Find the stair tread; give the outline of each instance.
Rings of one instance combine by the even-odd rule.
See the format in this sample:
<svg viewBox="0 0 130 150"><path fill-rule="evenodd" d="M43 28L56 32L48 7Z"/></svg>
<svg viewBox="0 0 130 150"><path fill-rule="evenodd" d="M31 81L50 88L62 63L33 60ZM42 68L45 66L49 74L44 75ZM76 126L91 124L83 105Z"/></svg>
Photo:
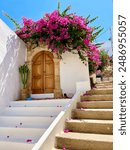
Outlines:
<svg viewBox="0 0 130 150"><path fill-rule="evenodd" d="M31 150L33 148L34 144L30 143L26 143L14 142L4 141L0 141L0 148L3 150Z"/></svg>
<svg viewBox="0 0 130 150"><path fill-rule="evenodd" d="M37 117L35 116L31 117L33 116L26 117L28 116L0 116L0 123L1 121L0 126L3 127L17 127L15 126L19 127L20 125L20 123L22 123L22 127L27 128L48 128L53 121L54 121L55 117L52 116L48 117L41 117L37 116Z"/></svg>
<svg viewBox="0 0 130 150"><path fill-rule="evenodd" d="M8 107L7 109L6 107L4 111L0 113L0 115L5 116L42 116L47 117L52 116L56 117L64 108L65 107L56 107L58 108L54 107Z"/></svg>
<svg viewBox="0 0 130 150"><path fill-rule="evenodd" d="M109 112L113 111L113 109L88 109L82 108L84 109L73 109L77 111L77 110L80 111L87 111L85 112L90 111L100 111L98 112L102 111Z"/></svg>
<svg viewBox="0 0 130 150"><path fill-rule="evenodd" d="M26 135L39 134L41 134L45 132L47 130L43 128L26 128L22 127L22 124L20 128L20 126L18 127L0 127L0 135L9 135L13 133L13 135L14 135L18 134L16 135L23 134L25 134L22 132L26 132ZM32 133L33 130L34 133Z"/></svg>
<svg viewBox="0 0 130 150"><path fill-rule="evenodd" d="M113 88L104 88L106 89L102 88L97 89L99 88L94 88L96 89L92 89L89 91L94 90L100 90L98 91L102 90L100 91L105 90L107 91L108 90L113 90Z"/></svg>
<svg viewBox="0 0 130 150"><path fill-rule="evenodd" d="M13 101L8 105L10 106L12 106L15 107L13 106L18 107L53 107L62 106L62 107L66 105L70 100L71 99L57 99L53 100L39 100L25 101Z"/></svg>
<svg viewBox="0 0 130 150"><path fill-rule="evenodd" d="M100 94L98 95L92 95L82 96L85 97L95 97L100 96L98 97L110 96L114 96L111 94L101 94L103 95Z"/></svg>
<svg viewBox="0 0 130 150"><path fill-rule="evenodd" d="M61 133L55 137L66 139L71 139L76 140L80 141L78 140L91 141L91 140L94 141L100 141L109 142L113 142L113 135L109 135L99 134L95 134L81 133L73 133L75 132L63 133L64 132Z"/></svg>
<svg viewBox="0 0 130 150"><path fill-rule="evenodd" d="M45 110L50 108L51 109L56 109L53 107L7 107L4 109L8 110L17 109L15 110L19 109L17 110L23 109L27 110L25 109L29 110L27 109L34 110L36 109L43 110L45 109ZM58 107L57 109L59 109L59 110L63 108Z"/></svg>
<svg viewBox="0 0 130 150"><path fill-rule="evenodd" d="M14 135L9 136L9 138L6 137L9 135L3 135L1 136L0 134L0 141L4 141L15 142L22 143L26 143L28 142L26 141L31 139L31 142L29 142L33 144L36 143L38 141L41 136L27 136L29 135L25 136L27 135L23 136L18 135L20 136L16 135L18 136Z"/></svg>
<svg viewBox="0 0 130 150"><path fill-rule="evenodd" d="M114 103L111 101L107 101L109 100L104 101L98 100L100 101L82 101L77 103Z"/></svg>
<svg viewBox="0 0 130 150"><path fill-rule="evenodd" d="M103 120L89 119L72 119L65 122L72 123L92 123L105 124L113 124L113 120Z"/></svg>

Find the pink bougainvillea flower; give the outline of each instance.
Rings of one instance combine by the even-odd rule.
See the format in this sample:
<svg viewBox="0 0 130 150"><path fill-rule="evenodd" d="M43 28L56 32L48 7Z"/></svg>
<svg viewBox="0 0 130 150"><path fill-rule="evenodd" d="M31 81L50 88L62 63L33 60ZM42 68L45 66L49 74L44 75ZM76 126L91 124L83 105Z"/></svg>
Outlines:
<svg viewBox="0 0 130 150"><path fill-rule="evenodd" d="M94 32L94 28L90 27L86 22L86 18L84 18L73 13L71 14L62 15L58 10L54 10L52 13L48 13L44 15L44 17L36 21L31 20L33 19L28 19L24 17L23 18L23 27L22 27L16 31L16 33L27 45L31 43L33 45L39 46L39 44L45 43L51 51L59 56L59 58L62 58L62 54L66 52L70 52L74 53L73 50L78 51L76 52L80 57L80 58L85 65L87 65L89 59L89 62L92 62L92 66L94 71L96 70L101 63L100 58L98 47L92 42Z"/></svg>
<svg viewBox="0 0 130 150"><path fill-rule="evenodd" d="M63 150L67 150L64 146L62 149Z"/></svg>
<svg viewBox="0 0 130 150"><path fill-rule="evenodd" d="M64 133L67 133L72 131L68 129L64 129Z"/></svg>
<svg viewBox="0 0 130 150"><path fill-rule="evenodd" d="M92 95L86 92L86 93L82 95L84 96L88 96Z"/></svg>
<svg viewBox="0 0 130 150"><path fill-rule="evenodd" d="M32 142L32 139L27 139L26 141L27 143Z"/></svg>

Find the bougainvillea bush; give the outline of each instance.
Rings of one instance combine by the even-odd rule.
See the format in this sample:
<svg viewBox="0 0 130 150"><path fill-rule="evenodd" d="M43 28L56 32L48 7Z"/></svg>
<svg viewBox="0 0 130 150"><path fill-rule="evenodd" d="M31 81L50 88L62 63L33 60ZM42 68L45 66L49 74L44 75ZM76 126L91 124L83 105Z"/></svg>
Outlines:
<svg viewBox="0 0 130 150"><path fill-rule="evenodd" d="M51 49L53 53L55 53L60 57L62 57L62 54L66 52L70 52L78 54L83 63L86 63L87 59L87 55L90 62L91 60L95 65L96 67L101 63L98 48L98 44L94 44L93 42L97 36L102 30L100 27L96 27L92 28L89 24L90 23L96 19L96 18L89 20L89 17L85 18L84 18L73 13L69 14L67 13L70 8L71 7L67 7L61 14L58 4L58 10L56 10L51 13L49 13L45 14L43 18L42 18L37 21L33 21L32 19L28 19L24 17L23 18L23 26L21 27L17 24L16 23L17 27L16 34L26 43L38 45L40 43L44 43L48 45L48 49Z"/></svg>
<svg viewBox="0 0 130 150"><path fill-rule="evenodd" d="M99 71L100 69L102 73L106 68L106 67L110 65L111 58L105 50L101 50L99 54L100 54L100 57L101 63L98 68Z"/></svg>

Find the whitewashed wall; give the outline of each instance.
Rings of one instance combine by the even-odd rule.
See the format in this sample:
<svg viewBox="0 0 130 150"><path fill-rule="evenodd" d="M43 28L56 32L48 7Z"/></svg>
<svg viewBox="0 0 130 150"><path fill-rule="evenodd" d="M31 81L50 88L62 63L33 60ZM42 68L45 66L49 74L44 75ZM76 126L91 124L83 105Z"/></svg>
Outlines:
<svg viewBox="0 0 130 150"><path fill-rule="evenodd" d="M89 90L90 88L89 76L88 65L86 66L83 64L79 58L79 56L75 54L72 54L68 52L68 53L63 54L63 59L60 63L60 76L61 84L61 88L64 94L65 93L66 93L71 96L72 95L74 95L76 91L76 84L78 81L78 88L81 84L82 87L82 83L85 83L86 85L86 90Z"/></svg>
<svg viewBox="0 0 130 150"><path fill-rule="evenodd" d="M19 97L20 87L19 74L18 69L20 65L24 63L25 59L25 52L26 48L24 42L18 38L18 37L0 18L0 107L2 107L8 104L9 101L18 99Z"/></svg>

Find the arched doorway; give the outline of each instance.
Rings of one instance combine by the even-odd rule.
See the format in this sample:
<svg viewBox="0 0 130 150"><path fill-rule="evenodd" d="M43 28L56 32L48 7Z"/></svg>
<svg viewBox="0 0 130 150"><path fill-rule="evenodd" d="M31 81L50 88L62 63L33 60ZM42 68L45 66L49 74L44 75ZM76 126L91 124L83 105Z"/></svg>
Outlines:
<svg viewBox="0 0 130 150"><path fill-rule="evenodd" d="M54 75L55 77L54 73L54 69L53 54L50 52L44 51L42 51L40 52L33 57L32 64L32 87L31 89L33 94L50 93L54 93L55 86L54 82L55 84L54 78L55 80Z"/></svg>

